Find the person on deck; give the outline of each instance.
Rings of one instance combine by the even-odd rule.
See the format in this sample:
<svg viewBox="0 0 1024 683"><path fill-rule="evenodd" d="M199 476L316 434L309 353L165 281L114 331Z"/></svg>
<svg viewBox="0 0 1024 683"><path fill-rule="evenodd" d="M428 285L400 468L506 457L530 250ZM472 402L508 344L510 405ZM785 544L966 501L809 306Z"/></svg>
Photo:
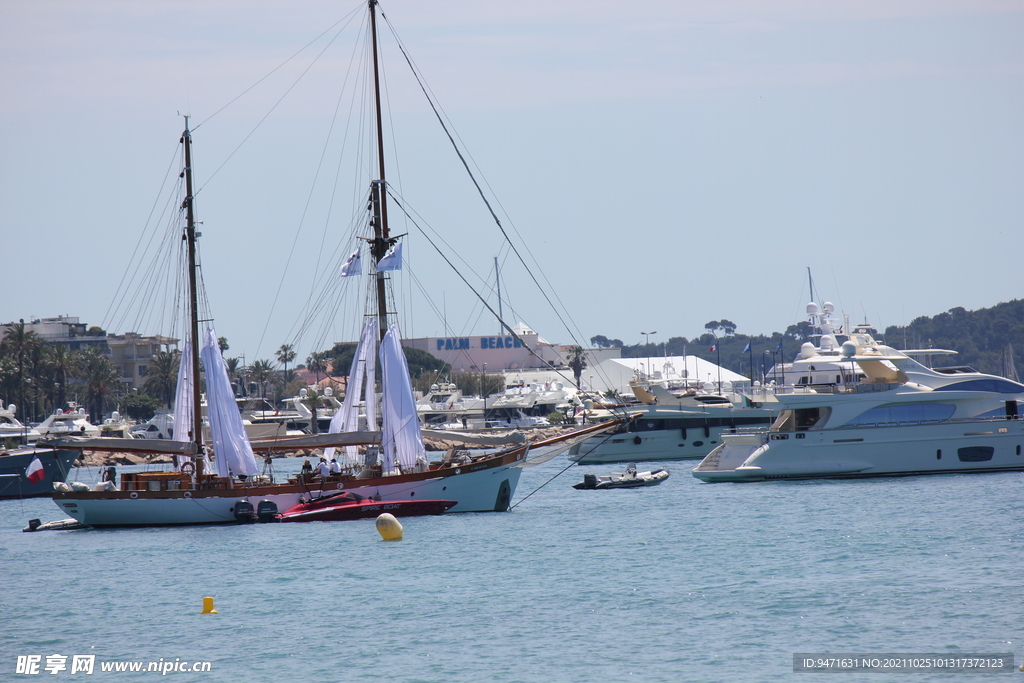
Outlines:
<svg viewBox="0 0 1024 683"><path fill-rule="evenodd" d="M330 473L330 466L327 462L325 458L321 457L320 461L317 467L317 476L324 478L328 477Z"/></svg>
<svg viewBox="0 0 1024 683"><path fill-rule="evenodd" d="M341 468L339 464L336 459L332 459L330 463L330 475L341 475Z"/></svg>

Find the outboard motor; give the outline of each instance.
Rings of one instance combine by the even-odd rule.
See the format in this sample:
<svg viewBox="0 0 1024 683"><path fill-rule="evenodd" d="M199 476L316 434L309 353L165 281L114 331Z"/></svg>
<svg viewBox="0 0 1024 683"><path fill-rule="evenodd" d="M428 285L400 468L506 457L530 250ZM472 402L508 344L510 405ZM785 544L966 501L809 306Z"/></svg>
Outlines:
<svg viewBox="0 0 1024 683"><path fill-rule="evenodd" d="M258 504L256 513L259 523L278 522L278 507L274 501L268 500L263 500Z"/></svg>
<svg viewBox="0 0 1024 683"><path fill-rule="evenodd" d="M592 489L596 488L598 481L597 475L590 473L584 475L584 485L586 489Z"/></svg>
<svg viewBox="0 0 1024 683"><path fill-rule="evenodd" d="M234 506L233 510L236 521L240 523L252 523L254 520L254 506L247 500L239 500Z"/></svg>

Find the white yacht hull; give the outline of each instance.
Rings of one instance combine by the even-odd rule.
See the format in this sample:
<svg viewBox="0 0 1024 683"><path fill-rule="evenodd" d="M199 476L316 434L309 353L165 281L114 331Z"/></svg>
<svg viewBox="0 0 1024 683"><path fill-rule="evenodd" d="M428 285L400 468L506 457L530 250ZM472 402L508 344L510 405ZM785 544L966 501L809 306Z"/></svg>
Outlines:
<svg viewBox="0 0 1024 683"><path fill-rule="evenodd" d="M759 423L767 425L771 414L768 410L741 409L737 410L717 409L711 413L660 408L636 419L636 431L595 436L573 446L568 453L569 459L583 465L630 462L696 459L705 458L722 440L724 435L731 433L737 428ZM651 428L663 425L665 429Z"/></svg>
<svg viewBox="0 0 1024 683"><path fill-rule="evenodd" d="M724 443L707 456L691 473L703 481L759 481L771 479L846 478L1024 470L1024 421L1018 420L990 421L788 432L779 432L724 436Z"/></svg>
<svg viewBox="0 0 1024 683"><path fill-rule="evenodd" d="M700 431L700 438L683 440L678 429L645 432L616 434L609 437L593 437L571 448L568 455L569 459L583 465L630 462L694 459L704 458L722 440L722 432L729 431L729 428L716 427L710 429L707 437Z"/></svg>

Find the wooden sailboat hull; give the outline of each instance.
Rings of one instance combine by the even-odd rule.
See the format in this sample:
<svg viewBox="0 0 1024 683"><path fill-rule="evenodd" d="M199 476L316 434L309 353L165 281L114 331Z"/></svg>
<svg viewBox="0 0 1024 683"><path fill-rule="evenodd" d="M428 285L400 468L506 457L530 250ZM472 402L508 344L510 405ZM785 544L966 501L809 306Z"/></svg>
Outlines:
<svg viewBox="0 0 1024 683"><path fill-rule="evenodd" d="M269 499L282 511L298 505L300 497L308 498L344 491L383 502L411 500L455 500L459 503L451 508L452 512L506 511L510 505L522 470L517 465L525 458L526 448L520 448L464 465L434 469L429 471L368 479L338 478L312 482L257 486L243 486L236 483L235 488L187 490L89 491L54 492L53 501L66 514L84 524L95 527L130 527L236 523L234 505L246 499L254 505Z"/></svg>

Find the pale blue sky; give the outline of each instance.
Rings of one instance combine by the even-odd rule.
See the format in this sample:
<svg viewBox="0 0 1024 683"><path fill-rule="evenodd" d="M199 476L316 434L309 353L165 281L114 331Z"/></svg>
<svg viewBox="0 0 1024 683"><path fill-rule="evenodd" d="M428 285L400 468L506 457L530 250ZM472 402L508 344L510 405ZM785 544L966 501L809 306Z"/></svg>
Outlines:
<svg viewBox="0 0 1024 683"><path fill-rule="evenodd" d="M808 265L823 295L851 316L884 327L959 306L973 309L1024 296L1021 273L1024 166L1024 1L873 2L544 2L392 1L382 5L504 210L501 220L524 240L585 340L597 333L636 344L642 331L658 330L652 341L699 334L709 319L729 318L742 334L781 330L803 318ZM355 35L349 29L233 158L212 176L309 60L302 56L230 108L203 123L232 99L362 2L17 1L0 3L0 122L4 129L0 195L4 257L0 322L65 314L102 326L154 202L182 127L178 112L192 113L195 133L205 280L218 332L231 341L230 355L269 357L281 343L297 340L301 361L316 341L354 339L355 324L346 309L297 339L295 321L310 295L312 270L345 241L354 195L365 186L344 179L329 220L322 199L305 207ZM488 274L502 243L386 37L385 56L400 169L388 178L479 273ZM408 337L443 334L443 324L422 298L428 292L454 334L494 333L496 326L413 230L405 251L416 282L403 282L403 325ZM509 261L502 272L514 314L553 342L572 339L521 269ZM161 332L148 316L134 319L108 331ZM267 316L294 241L295 249L273 316ZM334 178L337 157L326 159L320 176Z"/></svg>

